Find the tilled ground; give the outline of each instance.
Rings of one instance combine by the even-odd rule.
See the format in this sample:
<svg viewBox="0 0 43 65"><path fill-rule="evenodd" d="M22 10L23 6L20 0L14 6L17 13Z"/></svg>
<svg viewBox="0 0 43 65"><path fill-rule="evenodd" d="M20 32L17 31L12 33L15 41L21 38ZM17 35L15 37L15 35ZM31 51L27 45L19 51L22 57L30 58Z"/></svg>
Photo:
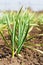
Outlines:
<svg viewBox="0 0 43 65"><path fill-rule="evenodd" d="M32 49L23 47L20 54L21 54L21 56L16 56L13 59L11 58L11 53L10 50L4 45L4 41L3 42L0 35L0 65L43 65L43 54L41 54L41 53L34 50L34 51ZM41 37L34 38L27 42L27 45L28 45L28 43L32 43L32 44L42 44L42 46L34 46L34 48L36 48L40 50L43 51L43 36L40 36ZM37 31L36 30L32 31L32 33L30 34L35 35L37 33L39 34L39 32ZM35 32L34 31L35 31ZM41 33L41 32L40 32ZM43 33L43 32L42 33Z"/></svg>

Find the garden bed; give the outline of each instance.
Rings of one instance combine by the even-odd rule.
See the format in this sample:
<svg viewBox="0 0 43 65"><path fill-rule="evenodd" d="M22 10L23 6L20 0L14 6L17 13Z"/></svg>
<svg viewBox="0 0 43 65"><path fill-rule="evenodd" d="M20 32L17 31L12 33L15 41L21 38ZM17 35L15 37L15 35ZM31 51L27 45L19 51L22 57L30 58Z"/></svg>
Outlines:
<svg viewBox="0 0 43 65"><path fill-rule="evenodd" d="M43 54L40 53L40 52L33 50L30 48L23 47L20 54L22 54L20 56L16 56L16 54L14 58L11 58L11 53L9 49L9 48L4 45L4 41L2 39L0 35L0 65L43 65ZM41 37L36 37L32 39L31 40L26 42L26 45L28 45L28 43L33 44L41 44L42 46L34 46L34 48L36 48L42 51L43 51L43 40L43 36L39 36ZM30 34L33 35L39 34L39 31L38 30L34 28L31 32ZM11 41L9 40L10 38L9 39L7 32L6 34L7 31L4 31L4 34L6 38L8 41L9 42ZM43 31L40 31L40 33L43 33Z"/></svg>

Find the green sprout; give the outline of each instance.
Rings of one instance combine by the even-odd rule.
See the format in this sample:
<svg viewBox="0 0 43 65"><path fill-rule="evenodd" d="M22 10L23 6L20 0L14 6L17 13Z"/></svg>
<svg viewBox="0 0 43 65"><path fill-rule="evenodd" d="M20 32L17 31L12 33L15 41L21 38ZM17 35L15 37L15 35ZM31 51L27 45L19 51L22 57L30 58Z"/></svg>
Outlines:
<svg viewBox="0 0 43 65"><path fill-rule="evenodd" d="M0 30L0 33L2 37L5 42L6 46L7 46L11 49L12 57L13 57L13 59L15 54L19 54L21 50L27 36L28 31L30 27L29 22L28 16L26 15L26 11L22 16L22 18L20 14L21 12L21 8L20 10L17 14L15 18L13 15L12 19L13 23L13 29L11 26L10 20L8 15L5 15L5 19L7 27L8 33L11 38L11 40L10 38L11 44L9 45L2 32ZM26 18L26 19L25 20L25 18Z"/></svg>
<svg viewBox="0 0 43 65"><path fill-rule="evenodd" d="M16 14L16 16L14 15L11 17L12 19L10 20L9 15L8 14L5 14L5 19L4 20L7 23L5 24L6 28L8 30L8 35L10 36L10 41L12 42L10 44L7 41L4 35L3 35L3 30L2 31L0 30L0 33L5 43L6 46L10 48L12 54L12 58L14 58L14 56L16 54L18 55L19 54L22 48L26 41L27 35L33 29L33 26L39 26L37 24L30 24L30 18L29 18L29 15L27 15L28 13L26 13L26 11L23 14L21 14L21 10L23 9L21 8L20 11ZM10 21L12 21L13 23L11 24L11 22ZM29 39L31 39L30 37ZM13 26L12 26L13 25ZM4 27L5 28L5 27Z"/></svg>

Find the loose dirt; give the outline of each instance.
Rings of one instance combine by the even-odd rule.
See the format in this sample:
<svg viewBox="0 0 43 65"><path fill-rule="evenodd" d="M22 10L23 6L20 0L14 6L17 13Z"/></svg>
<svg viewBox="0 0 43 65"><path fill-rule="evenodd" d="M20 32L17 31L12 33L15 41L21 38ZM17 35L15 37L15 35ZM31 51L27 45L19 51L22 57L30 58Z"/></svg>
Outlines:
<svg viewBox="0 0 43 65"><path fill-rule="evenodd" d="M5 46L4 41L3 42L1 35L0 37L0 65L43 65L43 54L41 54L41 53L36 51L29 48L27 48L23 47L20 54L21 54L21 56L17 56L15 54L15 56L12 60L11 56L11 53L8 47ZM34 48L36 48L42 51L43 51L43 36L38 37L34 38L29 41L28 40L26 44L28 45L28 43L37 44L41 44L41 46L34 46ZM30 34L31 35L33 35L43 33L42 29L39 33L39 30L38 32L36 28L32 30ZM8 38L6 34L8 33L6 33L4 34L7 40L11 39L9 38L11 37ZM6 32L7 32L7 31L6 30ZM10 42L10 41L9 40L9 42Z"/></svg>

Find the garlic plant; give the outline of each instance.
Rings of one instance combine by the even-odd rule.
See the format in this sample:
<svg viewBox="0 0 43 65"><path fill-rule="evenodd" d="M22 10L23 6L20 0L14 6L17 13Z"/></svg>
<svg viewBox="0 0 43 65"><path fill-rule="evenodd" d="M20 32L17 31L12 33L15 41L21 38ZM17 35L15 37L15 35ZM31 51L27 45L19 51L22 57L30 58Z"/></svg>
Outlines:
<svg viewBox="0 0 43 65"><path fill-rule="evenodd" d="M21 10L23 9L21 8L20 11L16 14L16 16L15 15L12 16L12 19L11 19L13 23L13 24L11 25L11 22L10 22L9 15L8 14L5 14L5 20L4 20L6 22L6 25L5 25L8 31L8 34L10 36L10 41L11 41L10 45L8 43L3 33L2 33L2 31L0 30L0 33L4 41L6 46L10 48L12 55L12 58L14 58L14 56L15 54L19 54L24 44L25 44L26 39L27 35L33 29L33 26L37 26L38 25L30 24L30 19L29 16L27 14L26 11L21 15ZM12 26L12 25L14 25ZM29 39L30 39L30 38Z"/></svg>

